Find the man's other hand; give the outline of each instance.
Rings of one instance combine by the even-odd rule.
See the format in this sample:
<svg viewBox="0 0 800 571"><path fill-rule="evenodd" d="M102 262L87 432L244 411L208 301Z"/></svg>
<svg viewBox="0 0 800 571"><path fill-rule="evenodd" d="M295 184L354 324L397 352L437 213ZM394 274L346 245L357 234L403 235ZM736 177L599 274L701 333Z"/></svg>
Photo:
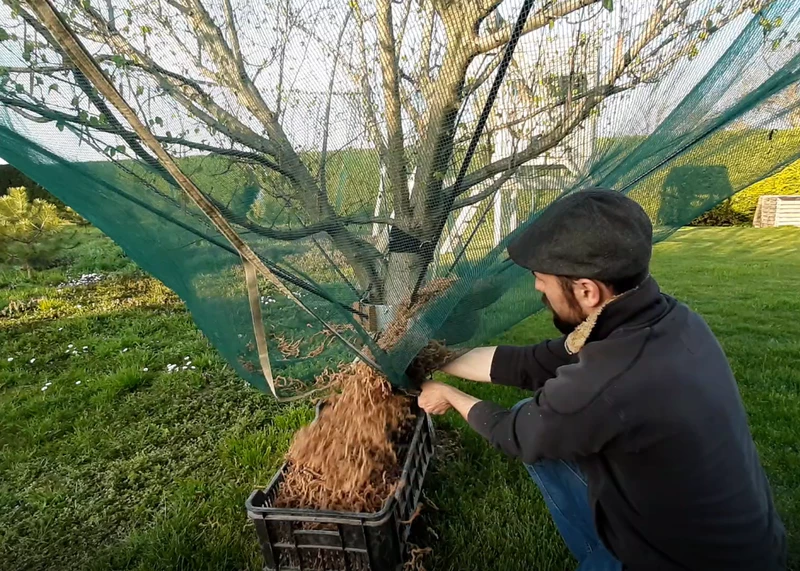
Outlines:
<svg viewBox="0 0 800 571"><path fill-rule="evenodd" d="M454 389L448 385L440 382L432 381L427 381L422 384L422 391L418 398L418 405L426 412L433 415L441 415L448 411L452 406L449 397Z"/></svg>

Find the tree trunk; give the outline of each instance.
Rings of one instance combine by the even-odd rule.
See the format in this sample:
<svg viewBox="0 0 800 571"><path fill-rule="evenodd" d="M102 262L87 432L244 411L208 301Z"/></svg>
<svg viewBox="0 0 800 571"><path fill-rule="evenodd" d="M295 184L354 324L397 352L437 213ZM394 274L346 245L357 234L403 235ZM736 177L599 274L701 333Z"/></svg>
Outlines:
<svg viewBox="0 0 800 571"><path fill-rule="evenodd" d="M395 306L408 300L421 275L426 269L421 255L417 253L410 253L392 252L390 255L384 284L385 296L385 302L389 305Z"/></svg>

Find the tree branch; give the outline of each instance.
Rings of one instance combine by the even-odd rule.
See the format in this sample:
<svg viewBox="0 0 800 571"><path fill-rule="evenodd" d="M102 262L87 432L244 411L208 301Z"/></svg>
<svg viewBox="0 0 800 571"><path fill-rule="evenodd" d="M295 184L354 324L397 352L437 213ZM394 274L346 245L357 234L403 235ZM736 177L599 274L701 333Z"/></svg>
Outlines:
<svg viewBox="0 0 800 571"><path fill-rule="evenodd" d="M72 115L37 105L33 103L13 98L0 94L0 103L14 109L20 109L36 113L47 121L56 121L89 128L94 130L119 136L130 144L129 140L139 141L138 137L134 132L123 129L120 125L114 126L111 119L108 124L95 123L93 124L77 115ZM183 138L154 135L160 143L180 145L189 148L253 161L279 173L284 174L278 165L262 154L234 149L228 149L195 142Z"/></svg>
<svg viewBox="0 0 800 571"><path fill-rule="evenodd" d="M30 73L46 75L61 72L67 72L73 70L68 66L58 66L38 67L34 66L26 67L14 67L0 66L5 72L12 73Z"/></svg>
<svg viewBox="0 0 800 571"><path fill-rule="evenodd" d="M285 0L284 18L281 42L279 49L279 56L278 77L276 89L276 116L281 117L283 110L283 96L284 88L285 66L286 53L288 44L289 30L289 0ZM279 0L278 5L283 8L284 4L283 0Z"/></svg>
<svg viewBox="0 0 800 571"><path fill-rule="evenodd" d="M323 220L315 223L304 225L300 228L294 229L278 229L265 227L255 223L243 216L235 214L228 207L211 198L215 205L228 219L254 233L268 238L283 241L294 241L317 234L335 232L340 225L369 225L374 223L394 225L396 221L383 217L339 217Z"/></svg>
<svg viewBox="0 0 800 571"><path fill-rule="evenodd" d="M411 98L411 94L408 89L402 88L402 105L414 125L416 132L417 139L421 138L425 130L425 123L422 115L416 108Z"/></svg>
<svg viewBox="0 0 800 571"><path fill-rule="evenodd" d="M669 22L675 9L680 9L675 0L665 0L654 12L646 24L640 36L636 39L623 57L618 58L601 83L600 87L569 110L565 110L563 117L548 133L538 136L521 152L513 156L500 159L466 176L459 194L505 170L518 167L556 146L574 130L589 114L598 105L614 91L616 82L648 43L658 36L664 22ZM447 190L452 193L454 189L450 186Z"/></svg>
<svg viewBox="0 0 800 571"><path fill-rule="evenodd" d="M368 131L382 161L385 162L387 153L386 144L377 119L377 108L372 88L369 79L369 69L367 63L367 49L365 33L365 22L358 3L353 3L353 12L356 19L358 32L359 50L361 68L360 73L353 79L361 85L362 98Z"/></svg>
<svg viewBox="0 0 800 571"><path fill-rule="evenodd" d="M373 246L350 233L329 203L327 195L316 182L293 148L276 115L269 107L243 68L238 69L236 74L227 71L233 55L223 36L206 10L201 0L188 0L194 8L188 18L197 35L203 39L211 57L220 73L225 79L239 101L264 126L271 142L276 146L276 159L286 176L299 191L307 215L313 220L320 222L328 221L325 230L335 244L351 262L360 282L366 287L382 290L379 267L381 255Z"/></svg>
<svg viewBox="0 0 800 571"><path fill-rule="evenodd" d="M470 197L459 200L454 202L450 210L452 212L468 206L476 204L492 196L517 172L516 167L505 172L495 181L484 190Z"/></svg>
<svg viewBox="0 0 800 571"><path fill-rule="evenodd" d="M501 52L494 55L488 66L474 79L467 82L467 84L464 95L464 99L466 99L477 91L491 76L497 68L502 60L502 52Z"/></svg>
<svg viewBox="0 0 800 571"><path fill-rule="evenodd" d="M436 13L427 3L422 3L422 9L427 11L426 18L422 32L422 38L420 50L420 56L417 68L417 73L420 79L420 88L423 94L427 95L427 90L432 80L430 73L430 62Z"/></svg>
<svg viewBox="0 0 800 571"><path fill-rule="evenodd" d="M189 10L186 6L180 3L176 0L165 0L166 3L174 8L186 16L188 14Z"/></svg>
<svg viewBox="0 0 800 571"><path fill-rule="evenodd" d="M401 109L398 66L392 18L392 0L377 0L377 30L379 46L379 61L381 65L387 133L387 155L386 168L396 211L401 217L410 219L412 215L409 199Z"/></svg>
<svg viewBox="0 0 800 571"><path fill-rule="evenodd" d="M452 158L455 133L455 125L459 112L466 71L473 56L470 38L472 33L471 26L465 26L465 15L459 4L454 3L439 13L445 29L448 47L437 78L430 88L431 95L427 102L428 106L424 119L426 130L419 143L417 169L412 193L414 213L420 219L424 241L435 243L439 236L434 236L439 230L441 217L446 215L451 204L448 198L441 195L444 177Z"/></svg>
<svg viewBox="0 0 800 571"><path fill-rule="evenodd" d="M601 0L562 0L554 4L547 5L540 11L530 16L522 32L523 35L541 28L555 20L582 9L590 5L597 3ZM511 24L506 24L501 29L486 36L479 37L475 40L474 47L476 53L487 52L502 46L510 41L512 29Z"/></svg>
<svg viewBox="0 0 800 571"><path fill-rule="evenodd" d="M221 76L226 78L236 97L253 116L261 122L268 134L270 140L276 147L276 157L280 165L289 175L290 180L301 190L306 210L312 217L324 217L333 211L327 201L327 196L322 194L316 182L293 148L276 115L268 106L242 66L237 65L236 73L230 73L229 61L236 59L222 34L205 8L201 0L189 0L194 8L189 15L189 19L197 35L202 38Z"/></svg>
<svg viewBox="0 0 800 571"><path fill-rule="evenodd" d="M244 62L242 57L234 15L230 0L224 0L223 4L229 37L229 41L234 58L234 62L240 74L246 73L244 70Z"/></svg>
<svg viewBox="0 0 800 571"><path fill-rule="evenodd" d="M405 4L405 9L399 31L397 35L396 44L396 50L398 54L402 52L402 49L406 31L407 25L409 18L412 6L412 0L402 0Z"/></svg>
<svg viewBox="0 0 800 571"><path fill-rule="evenodd" d="M232 140L256 150L275 156L276 151L272 144L239 120L236 116L219 106L197 81L170 71L156 63L150 56L136 48L116 30L110 28L102 16L87 4L81 4L84 13L90 20L99 34L96 41L109 43L117 52L129 56L124 64L140 68L158 82L159 86L172 96L192 114L207 125L231 138Z"/></svg>
<svg viewBox="0 0 800 571"><path fill-rule="evenodd" d="M323 135L320 156L318 174L318 183L323 193L327 192L326 187L327 183L326 176L326 167L330 121L333 91L343 37L348 25L352 13L352 9L348 11L338 36L336 52L334 57L328 89L325 114Z"/></svg>

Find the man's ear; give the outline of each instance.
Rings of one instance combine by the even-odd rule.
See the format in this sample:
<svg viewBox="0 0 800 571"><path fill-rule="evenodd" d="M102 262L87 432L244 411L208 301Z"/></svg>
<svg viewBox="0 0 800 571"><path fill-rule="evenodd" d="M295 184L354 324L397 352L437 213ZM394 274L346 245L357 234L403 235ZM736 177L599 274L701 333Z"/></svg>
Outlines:
<svg viewBox="0 0 800 571"><path fill-rule="evenodd" d="M600 306L605 300L606 295L604 290L600 284L594 280L582 278L574 281L573 287L576 298L585 309L589 310Z"/></svg>

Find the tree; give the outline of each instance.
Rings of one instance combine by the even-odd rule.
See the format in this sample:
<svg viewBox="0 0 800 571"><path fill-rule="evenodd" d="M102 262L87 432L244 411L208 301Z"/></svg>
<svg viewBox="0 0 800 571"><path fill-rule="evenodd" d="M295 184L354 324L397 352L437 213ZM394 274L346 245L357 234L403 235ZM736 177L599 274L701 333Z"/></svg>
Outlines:
<svg viewBox="0 0 800 571"><path fill-rule="evenodd" d="M7 263L20 263L30 278L33 267L46 263L59 247L52 237L67 223L59 215L57 207L53 204L41 199L29 201L25 187L8 188L8 194L0 198L0 257Z"/></svg>
<svg viewBox="0 0 800 571"><path fill-rule="evenodd" d="M462 209L494 200L519 169L555 152L574 157L587 122L613 99L664 77L679 61L694 57L711 36L747 11L759 12L769 0L656 0L627 9L604 0L550 0L536 4L523 27L519 48L498 95L502 104L490 118L472 168L458 184L455 177L512 33L517 4L490 0L351 0L345 9L335 0L277 0L269 4L229 0L158 0L136 4L116 0L60 0L59 12L161 143L177 157L205 152L228 159L250 181L237 203L210 196L218 209L248 232L274 240L293 241L324 233L345 259L365 300L392 305L410 296L425 280L448 220ZM64 53L36 14L36 3L3 0L11 17L0 38L20 58L19 65L0 68L0 103L31 120L74 131L111 157L134 156L169 178L161 165ZM376 189L366 189L360 201L334 204L328 170L333 138L343 150L341 111L349 106L363 132L355 146L369 146L384 173L385 200L375 209ZM286 211L274 224L252 214L261 196ZM493 135L511 132L513 141L500 154L489 152ZM388 229L388 252L370 236L373 224ZM591 63L601 44L615 47L604 61ZM541 60L548 51L558 56L558 66ZM303 115L320 119L319 128L311 129Z"/></svg>

